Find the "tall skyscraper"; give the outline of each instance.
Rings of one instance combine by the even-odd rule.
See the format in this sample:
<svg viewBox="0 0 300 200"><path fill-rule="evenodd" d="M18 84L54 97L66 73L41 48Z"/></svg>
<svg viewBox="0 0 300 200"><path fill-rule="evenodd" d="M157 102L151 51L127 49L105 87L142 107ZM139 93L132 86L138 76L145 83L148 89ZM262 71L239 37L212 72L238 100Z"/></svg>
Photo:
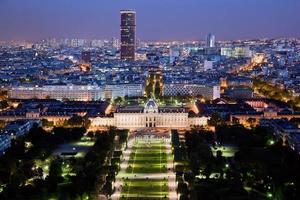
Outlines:
<svg viewBox="0 0 300 200"><path fill-rule="evenodd" d="M210 34L207 35L206 42L206 46L209 47L215 47L215 36L210 33Z"/></svg>
<svg viewBox="0 0 300 200"><path fill-rule="evenodd" d="M124 60L128 60L132 61L135 60L135 56L136 38L136 12L132 10L122 10L120 11L121 17L121 25L120 29L121 35L121 59Z"/></svg>

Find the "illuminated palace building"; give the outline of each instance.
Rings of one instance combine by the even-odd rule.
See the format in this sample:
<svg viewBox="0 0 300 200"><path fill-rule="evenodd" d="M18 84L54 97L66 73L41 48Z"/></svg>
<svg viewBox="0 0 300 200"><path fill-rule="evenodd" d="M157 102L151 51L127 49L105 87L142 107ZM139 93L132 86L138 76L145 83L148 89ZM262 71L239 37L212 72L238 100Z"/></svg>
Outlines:
<svg viewBox="0 0 300 200"><path fill-rule="evenodd" d="M126 129L144 128L189 128L193 126L201 126L207 125L208 118L204 116L199 116L195 114L189 114L188 108L184 107L168 107L166 106L160 107L154 99L149 99L144 107L138 106L133 106L119 107L113 115L113 117L99 117L92 119L92 126L114 126L118 128L128 128Z"/></svg>
<svg viewBox="0 0 300 200"><path fill-rule="evenodd" d="M80 101L64 102L51 99L30 99L28 100L15 100L15 107L21 101L22 103L22 108L0 112L0 120L8 122L19 120L40 120L45 119L54 123L54 125L60 125L64 123L64 121L70 119L73 115L86 116L91 122L91 128L100 129L113 126L117 128L124 129L155 128L169 128L188 129L194 126L203 126L207 125L208 117L199 114L194 104L190 107L176 106L159 106L157 102L153 99L149 99L144 106L122 106L114 107L106 101ZM37 108L38 105L43 105L43 108Z"/></svg>
<svg viewBox="0 0 300 200"><path fill-rule="evenodd" d="M120 29L121 33L121 59L123 60L127 60L131 61L135 60L135 56L136 34L136 12L132 10L121 10L121 25Z"/></svg>

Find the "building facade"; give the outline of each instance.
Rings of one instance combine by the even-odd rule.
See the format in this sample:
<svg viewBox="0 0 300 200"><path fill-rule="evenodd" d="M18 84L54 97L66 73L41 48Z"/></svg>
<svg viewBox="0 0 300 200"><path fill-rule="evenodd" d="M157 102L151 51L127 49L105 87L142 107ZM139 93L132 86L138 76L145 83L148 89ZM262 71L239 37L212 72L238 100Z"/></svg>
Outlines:
<svg viewBox="0 0 300 200"><path fill-rule="evenodd" d="M113 99L117 97L126 97L124 96L131 97L140 97L144 95L144 88L143 84L122 84L120 85L107 85L105 86L103 95L102 95L104 99Z"/></svg>
<svg viewBox="0 0 300 200"><path fill-rule="evenodd" d="M134 106L129 106L122 108L118 108L112 117L98 117L91 119L92 125L93 127L102 126L114 126L118 128L134 129L139 128L189 128L192 126L203 126L207 125L208 117L201 116L189 117L187 108L181 107L159 107L154 99L150 99L145 105L144 107Z"/></svg>
<svg viewBox="0 0 300 200"><path fill-rule="evenodd" d="M54 99L58 100L87 101L96 101L102 99L113 99L117 97L123 97L127 96L129 97L140 96L144 96L144 88L143 84L140 84L131 84L109 85L100 86L96 85L49 85L33 87L32 86L26 87L14 87L9 90L8 95L9 99Z"/></svg>
<svg viewBox="0 0 300 200"><path fill-rule="evenodd" d="M194 96L200 96L200 95L207 99L211 100L215 99L220 98L220 86L216 85L208 86L210 85L192 84L175 84L169 83L171 84L164 84L163 93L164 96L187 96L185 95Z"/></svg>
<svg viewBox="0 0 300 200"><path fill-rule="evenodd" d="M215 36L212 34L208 34L206 38L206 46L211 48L215 47Z"/></svg>
<svg viewBox="0 0 300 200"><path fill-rule="evenodd" d="M91 63L91 53L88 51L82 51L81 54L81 62L87 64Z"/></svg>
<svg viewBox="0 0 300 200"><path fill-rule="evenodd" d="M132 10L122 10L120 11L121 17L121 25L120 29L121 35L121 59L123 60L127 60L131 61L135 60L136 37L136 12Z"/></svg>
<svg viewBox="0 0 300 200"><path fill-rule="evenodd" d="M4 152L6 149L10 147L11 143L11 137L10 135L2 134L0 136L0 153Z"/></svg>
<svg viewBox="0 0 300 200"><path fill-rule="evenodd" d="M23 86L18 87L14 87L10 89L8 93L8 97L11 99L50 99L65 100L82 101L86 101L97 100L101 98L101 94L104 90L102 88L98 86L86 85L76 85L70 84L72 85L50 85L31 87L21 87Z"/></svg>

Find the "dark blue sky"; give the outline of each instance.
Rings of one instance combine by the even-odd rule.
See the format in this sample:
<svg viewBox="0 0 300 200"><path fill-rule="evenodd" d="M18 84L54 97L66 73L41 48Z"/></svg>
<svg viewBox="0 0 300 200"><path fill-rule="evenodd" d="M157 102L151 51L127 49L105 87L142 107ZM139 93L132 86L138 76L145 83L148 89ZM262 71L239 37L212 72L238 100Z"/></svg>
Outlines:
<svg viewBox="0 0 300 200"><path fill-rule="evenodd" d="M38 40L49 37L66 37L71 38L73 37L95 39L110 38L114 36L119 38L119 9L134 8L137 12L137 37L143 40L174 40L203 39L207 33L212 32L217 36L217 39L244 39L270 37L295 37L300 38L300 0L0 0L0 40Z"/></svg>

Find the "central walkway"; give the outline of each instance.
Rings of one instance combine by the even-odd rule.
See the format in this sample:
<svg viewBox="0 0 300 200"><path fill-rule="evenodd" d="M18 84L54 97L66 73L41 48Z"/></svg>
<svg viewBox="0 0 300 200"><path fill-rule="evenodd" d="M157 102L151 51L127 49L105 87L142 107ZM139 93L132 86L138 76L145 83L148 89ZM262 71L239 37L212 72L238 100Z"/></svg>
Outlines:
<svg viewBox="0 0 300 200"><path fill-rule="evenodd" d="M169 137L168 139L156 137L153 135L142 136L133 138L128 144L127 150L123 152L124 159L121 165L121 170L118 174L114 187L116 188L116 192L112 195L112 199L169 199L173 200L177 199L175 175L173 169L173 157Z"/></svg>

